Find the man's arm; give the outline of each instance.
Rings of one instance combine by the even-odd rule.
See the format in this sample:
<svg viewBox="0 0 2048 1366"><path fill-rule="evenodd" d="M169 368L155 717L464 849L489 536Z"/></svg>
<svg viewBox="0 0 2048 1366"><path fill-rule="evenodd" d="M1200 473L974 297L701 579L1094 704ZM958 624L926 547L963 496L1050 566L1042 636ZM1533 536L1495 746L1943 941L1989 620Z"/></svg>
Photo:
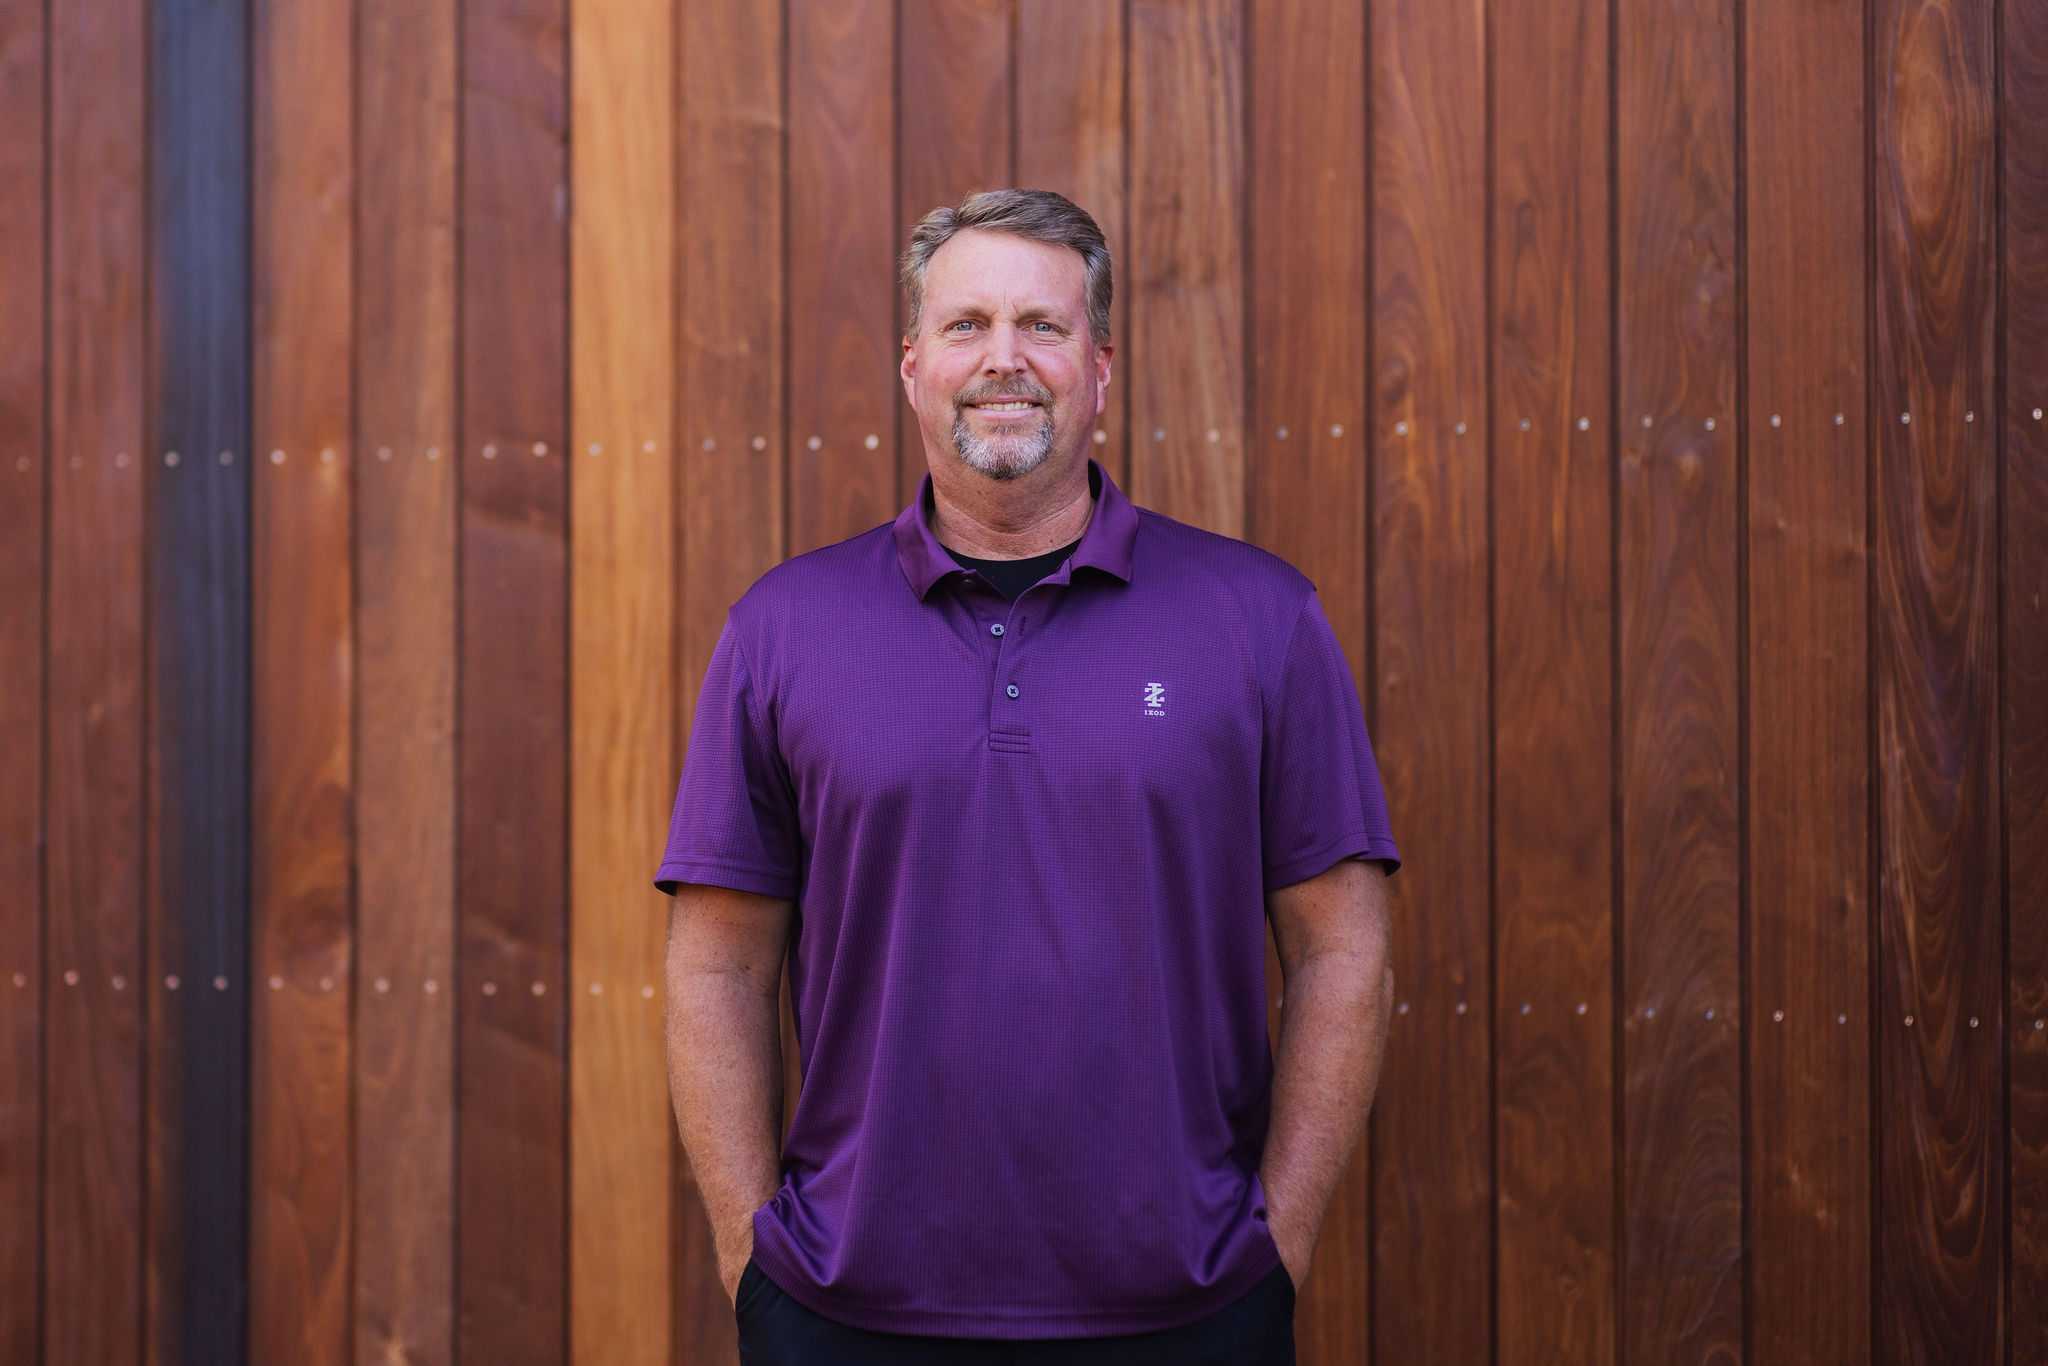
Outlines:
<svg viewBox="0 0 2048 1366"><path fill-rule="evenodd" d="M681 1138L711 1223L721 1281L730 1299L753 1248L751 1217L779 1188L783 1087L779 1001L780 976L793 918L793 902L716 886L688 883L678 884L669 922L666 956L666 1053L672 1102Z"/></svg>
<svg viewBox="0 0 2048 1366"><path fill-rule="evenodd" d="M1274 891L1266 897L1285 983L1268 1134L1259 1173L1268 1201L1269 1228L1298 1287L1305 1279L1325 1212L1353 1148L1363 1132L1378 1082L1392 993L1392 973L1387 958L1388 926L1387 877L1380 865L1346 858L1316 877Z"/></svg>

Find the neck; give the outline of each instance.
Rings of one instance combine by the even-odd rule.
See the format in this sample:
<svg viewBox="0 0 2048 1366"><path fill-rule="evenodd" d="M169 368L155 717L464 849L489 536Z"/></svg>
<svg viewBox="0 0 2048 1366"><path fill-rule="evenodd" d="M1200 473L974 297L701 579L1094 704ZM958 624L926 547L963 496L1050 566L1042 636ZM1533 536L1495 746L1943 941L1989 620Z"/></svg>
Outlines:
<svg viewBox="0 0 2048 1366"><path fill-rule="evenodd" d="M1024 559L1054 550L1082 537L1095 507L1084 457L1057 471L1050 462L1016 480L993 480L953 457L932 468L933 504L930 527L941 544L969 557L989 559Z"/></svg>

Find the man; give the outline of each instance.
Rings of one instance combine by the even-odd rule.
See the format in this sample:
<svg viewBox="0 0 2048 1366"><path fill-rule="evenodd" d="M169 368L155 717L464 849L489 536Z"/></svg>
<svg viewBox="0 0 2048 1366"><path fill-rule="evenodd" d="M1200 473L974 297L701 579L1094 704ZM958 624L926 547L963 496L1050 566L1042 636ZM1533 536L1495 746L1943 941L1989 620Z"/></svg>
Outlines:
<svg viewBox="0 0 2048 1366"><path fill-rule="evenodd" d="M930 464L916 497L894 520L764 573L729 610L700 694L657 887L671 892L668 1043L674 1104L737 1314L742 1360L781 1363L1292 1362L1294 1294L1376 1085L1389 994L1383 881L1399 864L1355 684L1309 579L1271 553L1133 506L1087 450L1110 383L1111 260L1094 220L1056 193L997 189L925 217L902 259L909 314L900 370ZM780 1153L779 973L786 952L803 1079L786 1151ZM1287 976L1278 1067L1267 1048L1263 913L1271 916Z"/></svg>

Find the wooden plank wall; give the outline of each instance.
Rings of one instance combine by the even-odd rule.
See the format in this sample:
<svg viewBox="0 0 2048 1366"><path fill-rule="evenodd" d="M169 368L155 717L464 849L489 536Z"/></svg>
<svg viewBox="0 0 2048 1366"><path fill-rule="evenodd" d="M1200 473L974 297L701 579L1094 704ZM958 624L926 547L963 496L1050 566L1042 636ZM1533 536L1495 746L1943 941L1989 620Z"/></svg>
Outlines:
<svg viewBox="0 0 2048 1366"><path fill-rule="evenodd" d="M0 0L0 984L0 1361L30 1363L688 1363L733 1360L733 1323L664 1085L659 965L669 903L648 885L704 667L729 603L773 563L893 518L925 467L900 391L895 255L918 216L987 184L1055 187L1094 211L1116 255L1115 384L1092 450L1142 505L1277 550L1315 578L1365 697L1400 837L1392 1039L1369 1137L1344 1175L1297 1310L1304 1362L2035 1364L2048 1358L2048 11L2030 0L1321 0L1282 7L1243 0L294 0L278 5ZM785 985L785 1124L800 1081Z"/></svg>

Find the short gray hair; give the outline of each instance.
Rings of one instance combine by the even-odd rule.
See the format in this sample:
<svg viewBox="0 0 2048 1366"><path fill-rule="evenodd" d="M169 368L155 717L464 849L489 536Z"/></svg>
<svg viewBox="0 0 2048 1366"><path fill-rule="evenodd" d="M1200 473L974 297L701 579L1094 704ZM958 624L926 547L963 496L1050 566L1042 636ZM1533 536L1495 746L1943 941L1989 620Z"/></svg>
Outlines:
<svg viewBox="0 0 2048 1366"><path fill-rule="evenodd" d="M975 192L955 207L936 207L916 225L900 259L899 278L908 300L907 334L916 335L920 322L926 268L935 252L960 229L973 228L1006 233L1078 251L1084 261L1087 316L1093 341L1099 346L1109 343L1113 286L1111 257L1104 237L1092 216L1064 196L1050 190L1002 188Z"/></svg>

